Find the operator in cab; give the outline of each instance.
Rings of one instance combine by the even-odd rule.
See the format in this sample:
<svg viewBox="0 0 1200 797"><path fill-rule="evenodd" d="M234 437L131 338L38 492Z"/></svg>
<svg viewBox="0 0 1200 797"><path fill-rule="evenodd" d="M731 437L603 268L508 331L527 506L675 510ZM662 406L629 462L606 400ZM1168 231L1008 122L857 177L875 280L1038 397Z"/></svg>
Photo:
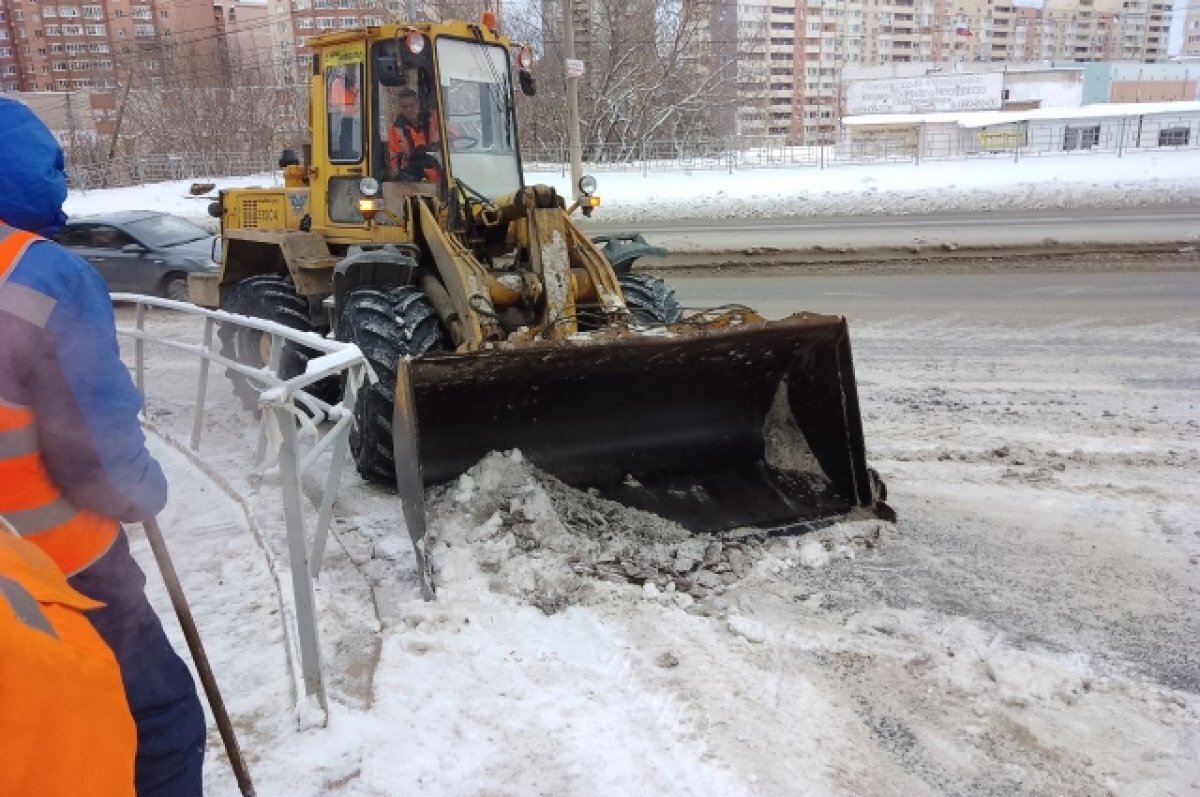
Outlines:
<svg viewBox="0 0 1200 797"><path fill-rule="evenodd" d="M407 87L397 91L397 115L388 131L389 177L395 180L441 182L442 170L436 155L440 150L440 123L436 111L422 110L417 92Z"/></svg>

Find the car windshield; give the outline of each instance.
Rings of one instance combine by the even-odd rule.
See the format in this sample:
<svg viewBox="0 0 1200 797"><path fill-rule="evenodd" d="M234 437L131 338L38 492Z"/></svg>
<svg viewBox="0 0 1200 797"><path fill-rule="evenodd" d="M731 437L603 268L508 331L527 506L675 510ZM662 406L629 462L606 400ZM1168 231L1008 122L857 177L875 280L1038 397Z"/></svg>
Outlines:
<svg viewBox="0 0 1200 797"><path fill-rule="evenodd" d="M441 95L452 176L490 199L514 192L522 187L512 109L510 71L505 48L445 38L437 40L437 48Z"/></svg>
<svg viewBox="0 0 1200 797"><path fill-rule="evenodd" d="M144 245L154 248L170 247L207 238L211 235L200 227L183 219L167 215L160 215L137 220L124 225L128 232Z"/></svg>

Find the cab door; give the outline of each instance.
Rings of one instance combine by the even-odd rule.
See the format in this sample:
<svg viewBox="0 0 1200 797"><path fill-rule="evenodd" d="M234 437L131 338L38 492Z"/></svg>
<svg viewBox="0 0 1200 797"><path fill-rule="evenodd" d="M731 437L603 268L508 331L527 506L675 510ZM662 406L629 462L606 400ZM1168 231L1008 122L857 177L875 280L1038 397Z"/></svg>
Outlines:
<svg viewBox="0 0 1200 797"><path fill-rule="evenodd" d="M363 228L366 224L358 210L359 182L368 174L364 123L368 116L364 83L366 75L366 42L360 41L330 46L320 52L321 74L314 77L315 120L319 120L313 131L313 161L318 164L318 172L329 177L314 182L312 208L314 226L336 228L340 226Z"/></svg>

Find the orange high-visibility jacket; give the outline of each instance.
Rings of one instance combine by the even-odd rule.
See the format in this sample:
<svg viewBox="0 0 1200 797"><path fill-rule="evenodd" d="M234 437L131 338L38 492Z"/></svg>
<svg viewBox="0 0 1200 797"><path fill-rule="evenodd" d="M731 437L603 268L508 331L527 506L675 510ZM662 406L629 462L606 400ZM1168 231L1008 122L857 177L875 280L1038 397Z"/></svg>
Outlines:
<svg viewBox="0 0 1200 797"><path fill-rule="evenodd" d="M33 408L11 403L0 397L0 516L20 535L42 548L67 576L73 575L99 559L111 547L119 530L118 521L75 506L51 479L39 450ZM34 234L0 225L0 287L15 268L30 245L41 239Z"/></svg>
<svg viewBox="0 0 1200 797"><path fill-rule="evenodd" d="M35 546L13 535L0 524L0 794L24 797L132 797L137 736L116 660L83 613L102 605L73 590L53 562Z"/></svg>
<svg viewBox="0 0 1200 797"><path fill-rule="evenodd" d="M415 150L440 143L439 121L436 113L430 113L422 126L418 127L408 123L403 117L398 116L388 130L389 165L393 173L407 168L410 157ZM437 169L429 165L422 170L425 178L432 182L440 182L441 176Z"/></svg>

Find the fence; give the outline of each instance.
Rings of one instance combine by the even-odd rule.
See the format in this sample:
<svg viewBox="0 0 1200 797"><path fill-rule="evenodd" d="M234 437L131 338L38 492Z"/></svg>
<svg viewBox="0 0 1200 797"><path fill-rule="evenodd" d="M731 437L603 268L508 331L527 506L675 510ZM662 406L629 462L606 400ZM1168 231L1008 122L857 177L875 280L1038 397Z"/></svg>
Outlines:
<svg viewBox="0 0 1200 797"><path fill-rule="evenodd" d="M321 663L312 579L319 574L348 443L356 394L364 379L375 378L357 346L294 330L273 322L205 309L191 304L134 294L114 293L111 300L135 304L134 326L117 326L118 334L134 339L134 371L137 388L145 395L145 342L201 358L189 448L199 451L204 425L210 365L215 364L249 377L266 386L260 398L261 417L257 449L252 466L260 470L278 468L283 501L294 602L298 651L305 695L317 698L322 708L327 708ZM269 336L271 342L269 362L265 368L254 367L223 357L212 349L217 323L252 328ZM187 343L146 332L146 309L152 307L204 318L200 343ZM300 478L327 450L332 452L311 547L308 542ZM287 344L300 344L321 353L309 361L305 373L284 380L278 375L284 349ZM309 387L327 378L341 378L344 388L340 402L332 406L308 392ZM300 443L296 424L303 424L313 442L305 449Z"/></svg>
<svg viewBox="0 0 1200 797"><path fill-rule="evenodd" d="M796 147L771 138L746 137L628 144L604 143L584 145L582 149L586 171L638 169L644 173L667 170L735 170L762 168L817 167L894 162L919 163L923 161L1068 156L1107 153L1120 155L1145 151L1200 149L1200 116L1119 116L1102 120L1048 120L979 128L961 128L950 125L925 125L912 123L872 135L865 128L843 127L835 144ZM565 140L556 144L525 147L523 158L527 169L568 172L569 155Z"/></svg>
<svg viewBox="0 0 1200 797"><path fill-rule="evenodd" d="M843 127L836 143L810 146L789 145L777 138L741 137L624 143L595 142L582 146L585 168L596 172L637 169L643 173L672 170L737 170L761 168L815 167L893 162L919 163L923 161L1062 156L1200 148L1200 117L1163 115L1116 117L1098 120L1024 122L980 128L962 128L951 125L908 124L903 131L890 130L868 135L865 128ZM72 166L67 170L72 188L87 189L127 186L149 182L259 174L277 169L275 154L220 153L216 154L144 155L95 164ZM566 140L552 144L527 144L521 153L527 170L568 172L569 154Z"/></svg>
<svg viewBox="0 0 1200 797"><path fill-rule="evenodd" d="M121 187L161 181L247 175L268 172L277 168L278 153L257 153L159 154L132 156L94 164L69 165L67 171L70 188L86 190Z"/></svg>

